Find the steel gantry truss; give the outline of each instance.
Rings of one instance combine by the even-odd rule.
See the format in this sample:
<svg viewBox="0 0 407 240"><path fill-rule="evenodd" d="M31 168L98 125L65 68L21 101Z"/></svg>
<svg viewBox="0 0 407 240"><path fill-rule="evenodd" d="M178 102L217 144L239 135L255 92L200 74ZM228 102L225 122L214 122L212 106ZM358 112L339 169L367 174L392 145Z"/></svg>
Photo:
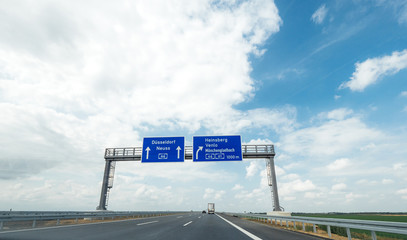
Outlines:
<svg viewBox="0 0 407 240"><path fill-rule="evenodd" d="M125 148L105 148L105 167L102 185L100 200L97 210L107 210L109 192L113 185L114 175L116 163L118 161L141 161L142 153L142 147L129 147ZM274 159L275 153L273 145L242 145L243 159L265 159L268 179L268 184L270 187L273 204L273 211L281 211L282 209L279 203L276 175L275 172ZM185 160L192 160L193 156L193 150L192 146L185 146Z"/></svg>

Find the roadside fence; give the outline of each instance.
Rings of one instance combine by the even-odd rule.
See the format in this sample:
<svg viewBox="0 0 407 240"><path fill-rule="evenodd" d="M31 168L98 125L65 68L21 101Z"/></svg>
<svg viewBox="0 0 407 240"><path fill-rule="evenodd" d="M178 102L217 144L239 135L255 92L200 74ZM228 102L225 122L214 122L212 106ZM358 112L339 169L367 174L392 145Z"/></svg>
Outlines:
<svg viewBox="0 0 407 240"><path fill-rule="evenodd" d="M283 221L288 229L289 223L292 222L295 229L297 229L297 223L302 223L302 231L306 231L305 226L307 224L312 224L313 228L313 232L316 233L316 225L325 225L327 228L328 237L332 237L331 228L332 226L345 228L348 240L352 240L350 229L356 229L367 230L371 232L372 240L377 240L376 232L382 232L400 234L407 235L407 223L397 222L378 221L360 220L329 218L304 217L294 216L271 216L263 214L252 214L232 213L228 213L229 215L241 218L254 219L252 220L263 221L272 224L278 224L283 227Z"/></svg>

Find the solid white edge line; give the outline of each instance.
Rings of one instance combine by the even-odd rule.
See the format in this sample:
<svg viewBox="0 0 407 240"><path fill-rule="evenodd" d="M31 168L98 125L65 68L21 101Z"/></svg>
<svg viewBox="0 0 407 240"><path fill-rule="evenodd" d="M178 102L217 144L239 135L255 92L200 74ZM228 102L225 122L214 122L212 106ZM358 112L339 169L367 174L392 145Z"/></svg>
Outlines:
<svg viewBox="0 0 407 240"><path fill-rule="evenodd" d="M262 240L262 239L249 232L233 223L229 221L215 213L218 217L225 221L237 229L245 234L251 238L255 240Z"/></svg>
<svg viewBox="0 0 407 240"><path fill-rule="evenodd" d="M143 225L154 223L159 222L157 221L149 221L151 222L146 222L137 224L138 226Z"/></svg>
<svg viewBox="0 0 407 240"><path fill-rule="evenodd" d="M183 225L184 227L192 223L192 221L189 222Z"/></svg>
<svg viewBox="0 0 407 240"><path fill-rule="evenodd" d="M0 235L2 234L19 232L36 231L52 229L64 228L75 227L79 227L88 225L107 224L122 222L131 221L139 221L143 219L146 219L157 218L157 216L153 216L155 217L138 218L134 219L116 220L103 222L85 223L79 224L81 223L76 224L64 225L55 226L47 227L41 227L24 229L12 230L4 230L0 231ZM171 215L167 216L158 216L161 217L171 217Z"/></svg>
<svg viewBox="0 0 407 240"><path fill-rule="evenodd" d="M30 228L26 229L10 230L0 231L0 234L20 232L35 231L45 230L62 228L77 227L91 225L103 224L107 224L116 222L133 221L134 221L133 219L131 220L121 220L102 222L87 223L79 224L62 225L58 226L42 227Z"/></svg>

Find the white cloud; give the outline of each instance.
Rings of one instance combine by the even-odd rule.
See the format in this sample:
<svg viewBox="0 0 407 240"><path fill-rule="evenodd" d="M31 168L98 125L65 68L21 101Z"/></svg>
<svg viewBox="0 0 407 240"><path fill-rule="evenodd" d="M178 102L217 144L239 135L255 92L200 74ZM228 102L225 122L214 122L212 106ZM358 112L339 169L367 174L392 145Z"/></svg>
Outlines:
<svg viewBox="0 0 407 240"><path fill-rule="evenodd" d="M14 173L7 177L25 176L54 167L73 154L81 155L90 152L102 151L105 146L140 145L141 136L154 130L195 132L199 130L221 133L236 133L245 128L292 129L295 117L295 108L236 110L234 105L250 99L253 94L253 81L250 76L251 68L249 58L252 54L259 55L263 52L260 48L268 37L279 30L281 20L274 2L261 0L216 4L210 1L160 1L138 2L118 1L113 4L99 4L88 2L41 2L34 4L19 2L0 6L0 11L10 13L0 16L2 36L0 40L0 110L4 116L0 121L0 141L8 142L7 146L0 147L3 166L9 166L3 172L13 169ZM28 155L43 167L37 169L32 161L26 161L22 156Z"/></svg>
<svg viewBox="0 0 407 240"><path fill-rule="evenodd" d="M307 180L303 181L301 179L297 179L292 181L286 182L282 182L279 186L279 194L284 197L287 197L299 192L305 192L313 190L317 189L316 188L316 187L312 182L311 180Z"/></svg>
<svg viewBox="0 0 407 240"><path fill-rule="evenodd" d="M333 192L337 192L345 190L347 187L347 185L343 183L339 183L334 185L333 185L331 189Z"/></svg>
<svg viewBox="0 0 407 240"><path fill-rule="evenodd" d="M305 198L314 199L318 197L316 193L312 192L306 192L304 196Z"/></svg>
<svg viewBox="0 0 407 240"><path fill-rule="evenodd" d="M210 198L213 194L214 194L215 190L210 188L206 188L208 189L205 189L205 192L203 198L206 199Z"/></svg>
<svg viewBox="0 0 407 240"><path fill-rule="evenodd" d="M127 178L122 176L117 176L116 180L119 184L116 185L113 189L114 191L110 193L109 198L109 207L113 209L119 209L123 208L130 209L135 207L133 206L143 206L144 209L151 209L151 210L164 208L166 204L163 204L162 199L165 199L166 203L170 204L174 206L174 208L183 208L188 204L183 191L186 191L179 188L175 188L169 185L164 186L160 187L153 184L145 184L131 178ZM114 194L118 192L127 193L125 194Z"/></svg>
<svg viewBox="0 0 407 240"><path fill-rule="evenodd" d="M47 210L60 210L62 201L67 209L89 210L86 206L95 206L95 196L98 196L100 185L93 181L90 181L85 183L72 180L52 179L35 179L31 178L30 181L24 181L24 183L8 182L8 184L2 184L3 190L0 194L0 202L3 207L3 209L8 207L10 208L22 210L39 209L39 202L45 205L40 209Z"/></svg>
<svg viewBox="0 0 407 240"><path fill-rule="evenodd" d="M181 163L150 164L146 164L138 162L133 162L131 167L127 165L121 164L116 166L117 171L123 175L131 175L139 179L144 179L149 176L158 176L168 181L184 182L188 182L199 179L201 181L209 181L215 179L226 182L234 181L234 174L220 169L213 171L215 164L211 163L199 166L190 161L185 162ZM133 167L137 169L137 171L133 171Z"/></svg>
<svg viewBox="0 0 407 240"><path fill-rule="evenodd" d="M119 2L117 8L110 6L104 9L99 7L100 11L92 11L93 15L80 16L81 11L75 13L81 18L85 18L83 29L93 29L84 40L80 34L65 35L82 51L81 55L87 57L70 63L69 69L45 59L39 59L34 53L26 56L5 52L3 60L7 65L8 75L17 77L16 81L5 81L6 85L11 86L18 82L12 93L5 91L9 97L28 97L51 107L72 106L88 113L85 104L90 104L90 108L99 107L115 98L115 104L125 101L119 94L124 93L134 101L129 101L126 105L133 103L140 113L145 113L156 121L170 117L171 113L162 111L167 107L173 111L184 114L181 109L192 102L216 112L223 107L210 106L212 100L198 101L197 93L207 89L206 94L221 91L225 97L217 103L239 103L251 94L252 88L251 79L246 75L251 70L244 54L248 54L271 33L278 30L279 21L274 4L257 5L245 3L225 9L212 7L193 1L187 1L182 4L175 4L173 9L170 4L158 4L152 7L144 3L136 3L128 8L143 9L150 14L124 12L116 19L117 11L121 11ZM216 81L217 89L213 92L211 78L219 74L223 75L221 68L215 66L225 64L227 52L240 45L241 49L239 58L235 58L235 66L228 69L227 73L230 77L224 83ZM93 99L102 102L78 102L79 97L87 101L92 99L82 98L93 90L108 93L106 102L103 98ZM251 44L246 45L235 34L239 31L245 35ZM100 25L100 19L109 19L114 17L116 21ZM65 48L47 40L42 47L46 48L48 43L56 48ZM28 66L21 75L18 66L24 63ZM161 94L167 99L176 99L171 101L162 101L155 97ZM79 32L83 30L80 25L68 26ZM126 17L134 18L135 26L129 25ZM248 14L257 10L263 14L256 16ZM120 52L125 55L115 59L115 52ZM117 33L117 29L123 29L116 34L106 35L109 30ZM121 74L113 76L108 73L112 70ZM191 15L192 19L187 22L184 18ZM167 26L170 22L175 24L176 28ZM233 68L238 66L242 71L237 72ZM155 39L159 32L161 42ZM200 49L212 49L213 51L200 51ZM57 20L64 21L62 14ZM158 15L164 20L155 20ZM84 9L93 7L85 4ZM173 107L174 102L182 105ZM74 109L60 109L70 112ZM255 24L261 24L265 29L259 27ZM230 43L237 39L236 45ZM233 73L244 74L239 77ZM31 81L34 77L41 80ZM229 22L235 22L232 28ZM98 40L96 47L93 40ZM201 65L201 60L208 63ZM76 62L84 65L78 67ZM21 94L29 91L32 94ZM118 107L119 112L125 110ZM35 22L36 18L28 20ZM30 99L23 99L19 101L27 101ZM150 106L155 106L153 112ZM66 6L67 12L71 9ZM184 6L176 9L175 6ZM229 84L231 80L235 84ZM186 98L180 98L181 94ZM212 35L217 36L215 40Z"/></svg>
<svg viewBox="0 0 407 240"><path fill-rule="evenodd" d="M301 163L297 162L292 162L294 163L291 163L287 165L284 166L284 170L285 169L289 170L301 167Z"/></svg>
<svg viewBox="0 0 407 240"><path fill-rule="evenodd" d="M405 189L400 189L395 193L398 195L403 195L400 197L403 197L401 198L407 200L407 188L403 188Z"/></svg>
<svg viewBox="0 0 407 240"><path fill-rule="evenodd" d="M393 165L393 169L397 171L398 170L402 170L407 169L407 164L405 163L398 163Z"/></svg>
<svg viewBox="0 0 407 240"><path fill-rule="evenodd" d="M402 91L400 94L400 96L405 97L407 97L407 91Z"/></svg>
<svg viewBox="0 0 407 240"><path fill-rule="evenodd" d="M217 191L211 188L207 188L206 190L205 188L205 192L203 197L204 199L213 201L214 200L221 200L223 196L224 196L226 192L222 190Z"/></svg>
<svg viewBox="0 0 407 240"><path fill-rule="evenodd" d="M216 193L214 197L215 200L221 200L223 196L226 192L222 190L217 192Z"/></svg>
<svg viewBox="0 0 407 240"><path fill-rule="evenodd" d="M282 136L281 145L285 152L292 154L296 154L310 156L316 156L327 155L331 156L340 153L344 154L362 147L371 142L372 139L377 139L383 135L380 131L370 128L363 123L360 117L353 115L351 110L339 109L326 113L322 113L318 115L321 122L310 127L306 127L292 132Z"/></svg>
<svg viewBox="0 0 407 240"><path fill-rule="evenodd" d="M405 163L395 163L392 168L393 174L405 180L406 182L407 180L407 175L405 174L407 171L407 164Z"/></svg>
<svg viewBox="0 0 407 240"><path fill-rule="evenodd" d="M260 161L254 160L255 161L250 161L250 165L247 167L246 168L246 178L254 176L260 171L264 169L264 164L262 165L261 166Z"/></svg>
<svg viewBox="0 0 407 240"><path fill-rule="evenodd" d="M281 177L280 179L281 179L285 181L293 181L298 179L301 177L297 174L293 173L289 174L287 174Z"/></svg>
<svg viewBox="0 0 407 240"><path fill-rule="evenodd" d="M372 104L369 104L369 109L371 109L373 111L377 111L378 109L378 107Z"/></svg>
<svg viewBox="0 0 407 240"><path fill-rule="evenodd" d="M99 196L100 180L103 173L103 151L105 147L140 146L142 136L179 134L238 133L242 131L291 131L295 125L296 108L288 106L273 109L265 108L238 110L235 105L250 100L254 95L254 81L251 77L252 68L250 58L264 55L264 43L273 34L279 31L282 22L274 1L258 0L217 2L209 0L160 1L155 0L143 2L116 1L112 3L86 2L15 2L0 6L0 22L0 30L4 33L0 39L0 137L2 157L0 157L0 180L19 190L18 195L12 187L3 190L0 205L22 207L7 201L6 195L13 195L15 202L24 201L26 196L33 196L31 205L24 207L32 210L43 208L61 191L71 193L67 186L73 186L94 196L88 201L86 194L77 197L76 201L85 204L82 208L95 209L95 197ZM193 181L213 182L218 181L235 183L236 174L210 163L198 166L187 163L182 164L146 165L135 163L121 163L117 165L115 183L110 199L112 209L133 208L140 205L145 209L156 209L159 204L163 208L175 206L187 207L192 195L214 199L224 199L227 194L224 190L205 191L206 185L189 189ZM74 199L64 192L56 202L61 206L73 206ZM44 177L29 188L15 183L32 179L32 175ZM66 183L62 178L81 180ZM30 189L36 190L38 194L28 194ZM164 180L169 185L155 184ZM90 187L82 186L82 182L88 182ZM167 204L155 199L166 199ZM79 209L78 204L70 209ZM263 161L261 169L266 169ZM64 198L71 203L63 203Z"/></svg>
<svg viewBox="0 0 407 240"><path fill-rule="evenodd" d="M280 80L288 78L287 76L290 76L291 78L291 75L295 76L299 76L303 74L304 70L293 68L288 68L283 70L277 75L277 79Z"/></svg>
<svg viewBox="0 0 407 240"><path fill-rule="evenodd" d="M401 189L397 191L397 194L406 194L407 196L407 188L403 189Z"/></svg>
<svg viewBox="0 0 407 240"><path fill-rule="evenodd" d="M399 24L406 24L407 22L407 3L405 0L402 0L398 1L392 1L390 4L394 9L395 11L395 15L397 18ZM388 1L384 1L383 4L387 6L389 5Z"/></svg>
<svg viewBox="0 0 407 240"><path fill-rule="evenodd" d="M368 181L366 179L362 179L360 180L359 180L355 183L360 184L368 184Z"/></svg>
<svg viewBox="0 0 407 240"><path fill-rule="evenodd" d="M275 165L275 169L277 177L278 176L282 176L286 174L285 170L277 165Z"/></svg>
<svg viewBox="0 0 407 240"><path fill-rule="evenodd" d="M341 158L336 160L332 163L327 166L326 168L330 171L337 171L345 169L350 167L351 165L351 163L349 159L345 158Z"/></svg>
<svg viewBox="0 0 407 240"><path fill-rule="evenodd" d="M353 112L351 109L343 108L338 108L340 109L336 109L329 112L324 112L319 114L318 117L323 119L336 120L342 120L353 114Z"/></svg>
<svg viewBox="0 0 407 240"><path fill-rule="evenodd" d="M303 175L320 165L326 171L329 162L342 168L340 159L355 159L349 166L357 165L360 159L353 156L355 152L367 155L370 144L376 144L374 149L382 147L376 140L384 133L366 125L362 118L349 109L338 109L318 115L316 121L297 123L297 110L294 106L247 108L243 110L237 105L253 98L255 89L250 59L265 53L263 47L267 38L278 31L282 23L274 2L265 0L233 1L222 2L205 0L154 1L118 1L114 3L74 2L42 2L16 1L0 7L0 11L8 13L0 16L2 36L0 42L0 150L0 185L5 186L0 194L0 207L31 210L74 209L86 210L94 209L99 195L104 164L103 155L104 147L140 146L142 136L162 134L215 134L249 132L256 140L245 139L253 144L275 143L277 155L276 168L281 199L292 200L306 198L316 199L315 204L319 204L332 185L342 180L317 179L312 175ZM110 195L109 208L113 210L132 209L158 210L177 209L203 209L210 199L237 206L233 209L258 209L271 208L270 194L264 161L232 163L226 167L219 163L207 163L197 164L187 160L185 163L148 165L137 162L117 163L114 186ZM377 183L388 183L392 177L396 183L406 180L404 159L381 158L394 166L391 176L384 171ZM359 31L360 27L348 34L335 36L324 48ZM301 207L296 200L291 204L283 203L287 210ZM311 165L309 159L323 158L326 162ZM285 74L302 74L295 69ZM362 176L373 185L369 174ZM319 190L320 180L327 186ZM406 154L392 149L392 153ZM260 185L253 188L253 181Z"/></svg>
<svg viewBox="0 0 407 240"><path fill-rule="evenodd" d="M323 4L314 12L311 18L312 21L317 24L321 24L324 20L327 14L328 10L325 4Z"/></svg>
<svg viewBox="0 0 407 240"><path fill-rule="evenodd" d="M267 175L266 170L262 170L260 173L261 180L260 178L259 186L250 191L245 190L241 190L241 191L234 195L234 198L239 199L241 203L248 204L252 209L254 204L257 204L265 206L265 203L269 204L271 200L270 195L270 191L268 185Z"/></svg>
<svg viewBox="0 0 407 240"><path fill-rule="evenodd" d="M234 196L237 199L242 200L249 203L250 204L261 202L265 200L270 201L269 196L270 198L269 194L268 189L267 189L263 187L259 187L261 188L256 188L249 192L250 191L242 191L238 193Z"/></svg>
<svg viewBox="0 0 407 240"><path fill-rule="evenodd" d="M385 185L389 184L393 184L394 182L394 180L390 179L383 179L382 182L382 184L387 184Z"/></svg>
<svg viewBox="0 0 407 240"><path fill-rule="evenodd" d="M297 197L293 196L283 196L283 200L286 201L293 201L297 199Z"/></svg>
<svg viewBox="0 0 407 240"><path fill-rule="evenodd" d="M407 68L407 49L400 52L396 51L391 54L393 55L374 58L370 58L361 63L357 62L355 65L356 69L349 81L345 82L340 85L339 89L349 88L353 91L363 91L367 87L377 82L381 78L387 75L393 75L397 73L401 70Z"/></svg>
<svg viewBox="0 0 407 240"><path fill-rule="evenodd" d="M374 186L378 184L378 181L374 180L360 179L362 180L358 180L356 183L360 185L367 185Z"/></svg>
<svg viewBox="0 0 407 240"><path fill-rule="evenodd" d="M364 198L368 197L367 196L363 194L356 194L352 192L345 195L346 202L351 202L357 199Z"/></svg>
<svg viewBox="0 0 407 240"><path fill-rule="evenodd" d="M273 144L273 142L271 140L267 139L261 139L257 138L259 139L252 139L248 142L243 144L252 145L264 145Z"/></svg>
<svg viewBox="0 0 407 240"><path fill-rule="evenodd" d="M243 189L243 186L239 184L235 184L235 185L232 189L232 190L237 191Z"/></svg>
<svg viewBox="0 0 407 240"><path fill-rule="evenodd" d="M370 143L366 145L361 147L360 150L362 151L371 150L375 148L376 148L376 144L372 143Z"/></svg>
<svg viewBox="0 0 407 240"><path fill-rule="evenodd" d="M387 7L392 7L394 11L394 16L396 17L399 24L406 24L407 22L407 2L404 0L391 1L381 0L377 0L376 2L380 5Z"/></svg>
<svg viewBox="0 0 407 240"><path fill-rule="evenodd" d="M249 110L244 112L233 110L229 112L224 112L213 118L203 121L203 126L214 132L225 134L237 132L247 129L259 129L259 131L266 132L270 130L280 133L290 131L295 128L296 109L291 106L284 106L286 107L272 109L260 108Z"/></svg>
<svg viewBox="0 0 407 240"><path fill-rule="evenodd" d="M405 3L405 4L401 11L400 10L399 20L398 18L399 22L400 23L407 23L407 3Z"/></svg>

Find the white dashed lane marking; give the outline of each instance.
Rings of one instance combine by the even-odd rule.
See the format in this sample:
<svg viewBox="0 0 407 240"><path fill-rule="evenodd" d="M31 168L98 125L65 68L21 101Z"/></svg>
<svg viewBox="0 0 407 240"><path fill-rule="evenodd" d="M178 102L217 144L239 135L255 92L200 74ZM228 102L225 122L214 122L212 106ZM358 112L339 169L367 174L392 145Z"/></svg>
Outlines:
<svg viewBox="0 0 407 240"><path fill-rule="evenodd" d="M189 222L183 225L184 227L192 223L192 221Z"/></svg>
<svg viewBox="0 0 407 240"><path fill-rule="evenodd" d="M137 224L138 226L143 225L154 223L158 222L159 221L153 221L149 222L146 222Z"/></svg>

